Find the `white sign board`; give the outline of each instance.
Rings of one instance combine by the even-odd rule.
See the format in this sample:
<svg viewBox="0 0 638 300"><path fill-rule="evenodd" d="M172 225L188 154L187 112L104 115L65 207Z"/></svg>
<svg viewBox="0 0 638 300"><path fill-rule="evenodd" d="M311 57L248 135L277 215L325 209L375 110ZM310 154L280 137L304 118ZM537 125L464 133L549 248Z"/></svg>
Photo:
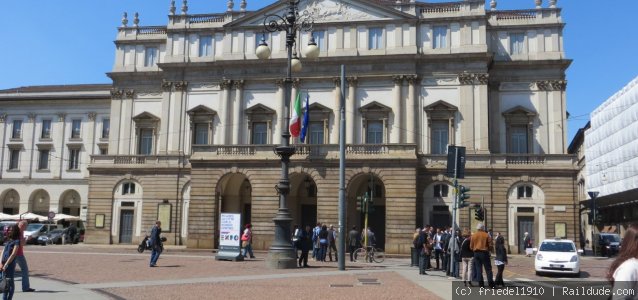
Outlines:
<svg viewBox="0 0 638 300"><path fill-rule="evenodd" d="M220 246L234 246L239 247L241 242L240 240L241 232L241 214L226 213L222 213L220 220Z"/></svg>

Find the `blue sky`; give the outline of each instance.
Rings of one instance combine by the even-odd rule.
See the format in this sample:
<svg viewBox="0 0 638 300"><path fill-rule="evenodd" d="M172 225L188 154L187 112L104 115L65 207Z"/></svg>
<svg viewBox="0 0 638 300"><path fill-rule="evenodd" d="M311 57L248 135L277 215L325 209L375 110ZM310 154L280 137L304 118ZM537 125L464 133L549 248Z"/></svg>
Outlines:
<svg viewBox="0 0 638 300"><path fill-rule="evenodd" d="M35 85L98 83L111 83L105 73L111 70L114 57L114 42L123 11L128 12L131 25L134 12L140 12L140 26L166 25L170 0L67 0L61 1L39 0L6 0L2 6L4 12L0 22L2 41L0 45L0 89ZM638 75L638 40L636 32L635 13L638 9L638 0L595 1L591 0L558 0L558 6L563 8L562 17L567 24L564 34L564 41L567 57L574 60L567 72L567 108L570 114L568 140L572 139L576 131L586 123L592 110ZM189 0L189 13L216 13L225 11L227 0ZM498 9L530 9L534 7L534 0L498 0ZM248 10L255 10L274 2L274 0L248 0ZM240 0L235 0L235 9L239 9ZM177 0L178 12L182 1ZM442 1L426 1L420 2L446 2ZM546 7L549 0L543 0Z"/></svg>

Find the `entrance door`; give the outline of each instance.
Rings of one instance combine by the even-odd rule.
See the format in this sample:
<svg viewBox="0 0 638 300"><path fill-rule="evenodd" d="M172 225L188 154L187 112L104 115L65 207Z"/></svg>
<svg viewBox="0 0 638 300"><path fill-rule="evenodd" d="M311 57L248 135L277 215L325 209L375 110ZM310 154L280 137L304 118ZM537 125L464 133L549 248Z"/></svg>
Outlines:
<svg viewBox="0 0 638 300"><path fill-rule="evenodd" d="M528 232L530 238L534 243L534 232L533 228L534 224L534 216L518 216L518 236L519 254L523 254L525 253L523 240L525 232Z"/></svg>
<svg viewBox="0 0 638 300"><path fill-rule="evenodd" d="M306 225L310 225L311 228L314 228L316 224L317 220L317 206L315 205L301 205L301 217L299 225L301 228L305 228Z"/></svg>
<svg viewBox="0 0 638 300"><path fill-rule="evenodd" d="M133 224L134 214L134 210L121 210L120 217L120 226L119 233L120 231L119 243L132 243Z"/></svg>

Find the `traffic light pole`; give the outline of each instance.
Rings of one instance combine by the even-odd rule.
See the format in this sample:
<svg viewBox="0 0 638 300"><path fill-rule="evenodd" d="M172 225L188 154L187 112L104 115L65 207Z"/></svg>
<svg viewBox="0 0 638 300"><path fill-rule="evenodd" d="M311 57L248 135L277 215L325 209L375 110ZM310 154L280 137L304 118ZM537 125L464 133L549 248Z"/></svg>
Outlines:
<svg viewBox="0 0 638 300"><path fill-rule="evenodd" d="M454 197L453 211L452 230L452 234L451 238L452 244L452 249L450 255L450 266L452 275L454 276L455 256L454 254L456 249L456 218L459 199L458 180L457 181L458 171L458 159L459 161L458 152L458 148L455 147L455 157L454 162L455 160L454 173L454 182L453 180L455 194Z"/></svg>

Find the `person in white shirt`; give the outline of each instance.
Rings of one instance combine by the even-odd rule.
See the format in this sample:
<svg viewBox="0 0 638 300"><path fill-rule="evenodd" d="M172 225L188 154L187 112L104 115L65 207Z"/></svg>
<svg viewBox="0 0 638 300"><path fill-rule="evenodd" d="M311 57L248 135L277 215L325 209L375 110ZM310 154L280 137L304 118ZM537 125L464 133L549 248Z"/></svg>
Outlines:
<svg viewBox="0 0 638 300"><path fill-rule="evenodd" d="M440 271L440 260L443 259L443 253L442 240L443 232L442 234L443 229L439 228L436 233L433 240L434 240L434 250L436 265L436 269Z"/></svg>
<svg viewBox="0 0 638 300"><path fill-rule="evenodd" d="M610 266L607 278L613 285L612 292L617 290L620 291L610 298L614 300L625 299L631 299L638 300L638 223L631 224L623 237L621 249L617 257Z"/></svg>

